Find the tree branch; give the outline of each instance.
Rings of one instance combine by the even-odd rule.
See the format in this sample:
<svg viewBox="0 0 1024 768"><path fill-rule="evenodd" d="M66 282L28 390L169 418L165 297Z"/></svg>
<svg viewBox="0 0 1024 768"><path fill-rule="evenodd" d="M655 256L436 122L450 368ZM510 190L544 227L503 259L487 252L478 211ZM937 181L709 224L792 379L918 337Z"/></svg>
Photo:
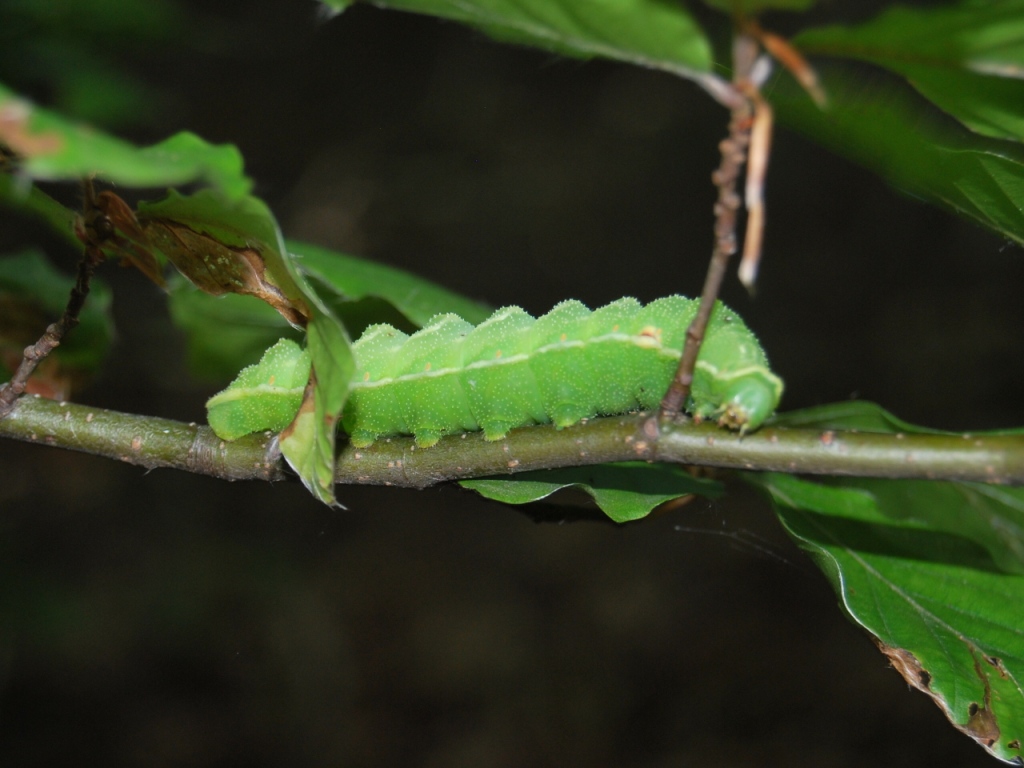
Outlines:
<svg viewBox="0 0 1024 768"><path fill-rule="evenodd" d="M1024 435L982 435L886 434L768 426L744 437L709 424L675 423L658 427L649 413L595 419L560 431L548 425L520 428L498 442L485 442L481 433L449 436L430 449L418 449L411 437L384 439L365 449L344 448L339 456L335 479L341 484L372 484L420 488L465 478L638 459L756 471L778 471L811 474L952 480L1024 485ZM9 416L0 422L0 436L84 452L150 468L170 467L229 480L280 480L289 475L272 434L252 435L230 443L218 439L208 427L25 396L18 400Z"/></svg>

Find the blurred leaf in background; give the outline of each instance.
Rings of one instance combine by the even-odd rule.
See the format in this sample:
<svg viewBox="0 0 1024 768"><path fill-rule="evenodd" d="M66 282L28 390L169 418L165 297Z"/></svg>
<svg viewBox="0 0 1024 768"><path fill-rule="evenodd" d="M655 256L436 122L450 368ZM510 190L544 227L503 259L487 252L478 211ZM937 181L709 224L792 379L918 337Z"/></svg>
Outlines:
<svg viewBox="0 0 1024 768"><path fill-rule="evenodd" d="M851 27L835 26L806 30L793 41L807 54L856 59L881 66L901 74L921 93L973 131L990 137L1021 140L1024 136L1024 0L966 0L961 3L939 8L912 8L895 5L867 23Z"/></svg>
<svg viewBox="0 0 1024 768"><path fill-rule="evenodd" d="M118 129L149 123L159 114L162 97L151 81L139 75L137 66L139 57L151 56L154 50L180 44L186 35L187 19L179 4L170 0L147 0L141 3L122 0L7 0L3 5L3 23L0 27L0 80L68 116Z"/></svg>

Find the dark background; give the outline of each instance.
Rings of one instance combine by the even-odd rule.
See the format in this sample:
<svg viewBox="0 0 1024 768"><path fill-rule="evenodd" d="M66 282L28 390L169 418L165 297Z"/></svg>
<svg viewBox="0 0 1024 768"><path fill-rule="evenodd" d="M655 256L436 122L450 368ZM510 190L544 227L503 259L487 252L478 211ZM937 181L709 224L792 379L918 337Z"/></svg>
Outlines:
<svg viewBox="0 0 1024 768"><path fill-rule="evenodd" d="M785 537L764 501L741 489L721 502L699 501L637 524L536 524L520 512L449 487L421 492L339 487L347 511L327 510L295 484L229 484L165 470L153 473L82 455L8 442L0 445L0 764L188 765L665 766L690 765L941 766L994 764L923 696L909 690L861 631L845 620L826 581ZM517 303L538 314L566 296L597 305L630 293L642 299L699 291L711 244L711 174L728 115L693 85L661 73L501 46L456 25L359 6L329 21L312 2L182 4L148 39L93 27L69 14L66 35L149 88L126 114L100 122L143 144L187 128L214 142L234 142L288 235L400 266L494 305ZM787 385L786 410L855 397L876 400L908 420L948 429L1011 426L1024 422L1019 394L1022 261L1019 247L892 190L878 179L780 128L769 173L766 257L753 301L731 275L724 296L759 334ZM76 399L105 407L198 421L213 387L190 376L160 293L139 276L108 266L120 336L103 377ZM6 212L0 242L6 252L39 242L68 270L76 256L42 229ZM60 103L61 88L9 52L4 81L45 104ZM869 3L835 1L816 13L816 21L867 17Z"/></svg>

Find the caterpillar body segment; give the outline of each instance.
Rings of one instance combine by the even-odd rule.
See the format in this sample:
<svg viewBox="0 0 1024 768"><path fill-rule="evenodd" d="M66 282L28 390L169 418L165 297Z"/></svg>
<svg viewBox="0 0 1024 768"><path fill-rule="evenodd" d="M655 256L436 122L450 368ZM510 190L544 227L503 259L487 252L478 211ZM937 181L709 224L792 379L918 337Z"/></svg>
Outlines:
<svg viewBox="0 0 1024 768"><path fill-rule="evenodd" d="M341 423L354 446L363 447L388 434L413 434L421 447L431 446L446 434L482 429L487 440L501 439L512 428L534 423L552 423L561 429L589 417L657 407L678 365L686 330L697 311L697 301L673 295L645 305L626 297L592 312L578 301L565 301L537 320L518 307L503 308L476 328L454 315L440 315L410 337L387 325L372 326L353 346L358 370ZM717 418L722 425L743 431L754 430L775 410L782 392L782 381L770 371L761 345L738 317L720 303L713 313L698 361L688 410L700 418Z"/></svg>
<svg viewBox="0 0 1024 768"><path fill-rule="evenodd" d="M696 313L698 301L673 295L644 305L628 297L592 311L577 301L564 301L539 319L514 306L501 309L477 327L452 314L438 315L412 336L387 325L372 325L353 346L357 369L341 422L353 445L364 448L382 437L411 433L421 447L431 446L446 434L482 430L487 440L499 440L511 429L532 423L552 423L561 429L593 416L657 408L676 370L687 330ZM713 311L696 365L688 411L698 418L716 418L721 425L742 431L755 430L776 409L784 384L770 369L760 344L738 316L719 303ZM268 350L259 363L243 370L231 385L207 402L209 424L221 438L231 440L256 431L285 429L298 411L310 373L310 356L293 341L284 338Z"/></svg>

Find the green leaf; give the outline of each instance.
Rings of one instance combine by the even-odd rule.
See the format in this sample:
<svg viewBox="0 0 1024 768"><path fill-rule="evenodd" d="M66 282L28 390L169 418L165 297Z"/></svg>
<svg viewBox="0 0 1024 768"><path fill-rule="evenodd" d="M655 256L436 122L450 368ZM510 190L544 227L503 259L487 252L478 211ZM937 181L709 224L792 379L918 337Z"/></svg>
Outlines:
<svg viewBox="0 0 1024 768"><path fill-rule="evenodd" d="M61 318L75 280L71 276L57 271L40 251L31 250L15 255L0 257L0 352L0 370L11 372L10 363L17 364L25 346L38 340L47 326ZM102 281L93 278L88 299L79 316L79 324L53 352L53 358L59 362L61 375L77 379L96 372L107 353L113 338L113 325L110 315L111 293Z"/></svg>
<svg viewBox="0 0 1024 768"><path fill-rule="evenodd" d="M479 323L491 314L491 309L408 272L307 244L288 241L286 245L297 266L333 313L341 320L351 337L356 338L369 325L383 322L411 331L426 324L436 314L453 312L474 323ZM169 306L175 324L186 332L191 369L198 375L218 381L228 381L241 368L257 361L264 350L283 336L300 337L269 305L249 297L231 294L215 297L200 291L183 279L169 281Z"/></svg>
<svg viewBox="0 0 1024 768"><path fill-rule="evenodd" d="M161 202L139 205L139 215L145 231L185 275L196 281L206 275L218 287L226 282L219 279L222 268L230 278L235 274L235 267L221 264L221 259L238 260L252 267L251 272L271 287L264 298L284 314L306 320L307 347L311 355L313 388L309 389L294 421L280 435L281 452L309 490L320 500L334 505L335 428L346 399L355 366L348 337L340 323L309 285L285 247L274 217L263 201L247 195L232 201L211 190L202 190L194 195L183 196L173 192ZM202 250L203 237L213 241L207 245L218 248L215 259ZM191 247L181 247L185 236Z"/></svg>
<svg viewBox="0 0 1024 768"><path fill-rule="evenodd" d="M909 682L933 698L955 725L1002 759L1017 758L1024 731L1024 631L1020 606L1024 605L1024 489L973 483L835 477L825 483L772 473L743 477L767 491L784 526L827 574L851 618L870 632ZM871 403L847 402L780 415L773 423L778 425L897 433L938 432L906 423Z"/></svg>
<svg viewBox="0 0 1024 768"><path fill-rule="evenodd" d="M933 698L953 724L1002 760L1018 759L1024 736L1024 626L1021 622L1024 588L1019 559L1000 560L969 536L942 530L942 526L914 526L892 516L894 496L902 497L898 510L905 518L927 512L953 520L967 518L975 508L958 498L961 489L972 490L967 484L935 483L932 491L919 499L903 481L873 481L858 489L853 482L834 488L784 475L771 474L750 479L770 493L776 511L788 532L809 552L830 579L850 617L873 635L907 681ZM998 529L1003 521L1019 526L1024 502L1024 490L977 486L979 493L995 492L985 500L988 517L971 525L991 527L987 539L1014 539L1020 531Z"/></svg>
<svg viewBox="0 0 1024 768"><path fill-rule="evenodd" d="M850 400L777 414L770 420L770 425L794 427L815 427L823 429L852 430L887 433L906 432L929 433L941 434L941 431L913 425L900 419L874 402Z"/></svg>
<svg viewBox="0 0 1024 768"><path fill-rule="evenodd" d="M509 504L526 504L544 499L561 490L575 488L591 496L600 509L613 521L621 523L644 518L659 504L692 494L716 499L722 491L720 483L694 477L677 467L647 464L642 462L623 463L531 472L509 477L459 481L462 486L475 491L487 498Z"/></svg>
<svg viewBox="0 0 1024 768"><path fill-rule="evenodd" d="M142 187L177 185L201 181L212 184L232 198L247 194L252 182L244 175L241 155L233 145L212 145L192 133L181 132L152 147L140 148L33 105L0 84L0 142L18 155L18 171L29 178L48 181L75 180L91 175L123 186Z"/></svg>
<svg viewBox="0 0 1024 768"><path fill-rule="evenodd" d="M741 13L746 16L752 16L766 10L799 11L805 10L816 4L819 0L704 0L705 4L730 14Z"/></svg>
<svg viewBox="0 0 1024 768"><path fill-rule="evenodd" d="M871 21L855 27L832 26L804 31L793 40L804 53L857 59L888 68L904 76L923 94L974 131L998 138L1024 138L1024 0L967 0L953 6L938 8L913 8L893 6Z"/></svg>
<svg viewBox="0 0 1024 768"><path fill-rule="evenodd" d="M479 324L494 311L486 305L469 299L409 272L336 252L321 247L289 240L287 246L292 255L296 258L299 268L318 285L328 290L320 292L323 299L333 304L332 297L347 303L373 297L387 301L416 327L421 327L437 314L452 312L473 324ZM361 330L349 326L349 330L355 335ZM335 297L326 294L329 290Z"/></svg>
<svg viewBox="0 0 1024 768"><path fill-rule="evenodd" d="M190 24L184 7L173 0L146 0L140 3L121 0L79 0L75 2L35 2L31 0L16 0L3 4L4 45L0 49L0 68L10 83L43 90L61 112L111 128L127 125L154 124L153 116L162 110L154 87L145 81L143 68L124 66L129 56L138 52L155 57L168 52L186 38Z"/></svg>
<svg viewBox="0 0 1024 768"><path fill-rule="evenodd" d="M663 0L463 0L457 3L450 0L369 0L375 6L432 15L470 25L499 40L533 46L580 58L603 57L669 71L686 78L698 78L712 69L710 46L701 29L680 3ZM349 0L327 0L327 5L341 10L350 4Z"/></svg>
<svg viewBox="0 0 1024 768"><path fill-rule="evenodd" d="M169 308L174 324L185 332L190 370L197 376L217 382L227 382L242 368L256 362L267 348L285 335L299 341L301 333L288 324L279 313L267 304L252 297L233 294L215 297L200 291L182 277L169 281Z"/></svg>
<svg viewBox="0 0 1024 768"><path fill-rule="evenodd" d="M1024 428L1019 428L962 433L939 430L912 424L896 417L877 404L869 401L850 400L777 414L768 422L773 426L802 427L811 428L845 430L858 430L867 432L936 434L957 435L968 437L972 435L1003 435L1024 434Z"/></svg>
<svg viewBox="0 0 1024 768"><path fill-rule="evenodd" d="M1020 143L980 136L949 119L902 81L883 72L868 72L847 65L829 64L817 66L829 103L825 111L819 110L789 77L781 76L767 89L780 120L829 148L868 167L899 188L972 219L1014 241L1024 244L1024 147Z"/></svg>

